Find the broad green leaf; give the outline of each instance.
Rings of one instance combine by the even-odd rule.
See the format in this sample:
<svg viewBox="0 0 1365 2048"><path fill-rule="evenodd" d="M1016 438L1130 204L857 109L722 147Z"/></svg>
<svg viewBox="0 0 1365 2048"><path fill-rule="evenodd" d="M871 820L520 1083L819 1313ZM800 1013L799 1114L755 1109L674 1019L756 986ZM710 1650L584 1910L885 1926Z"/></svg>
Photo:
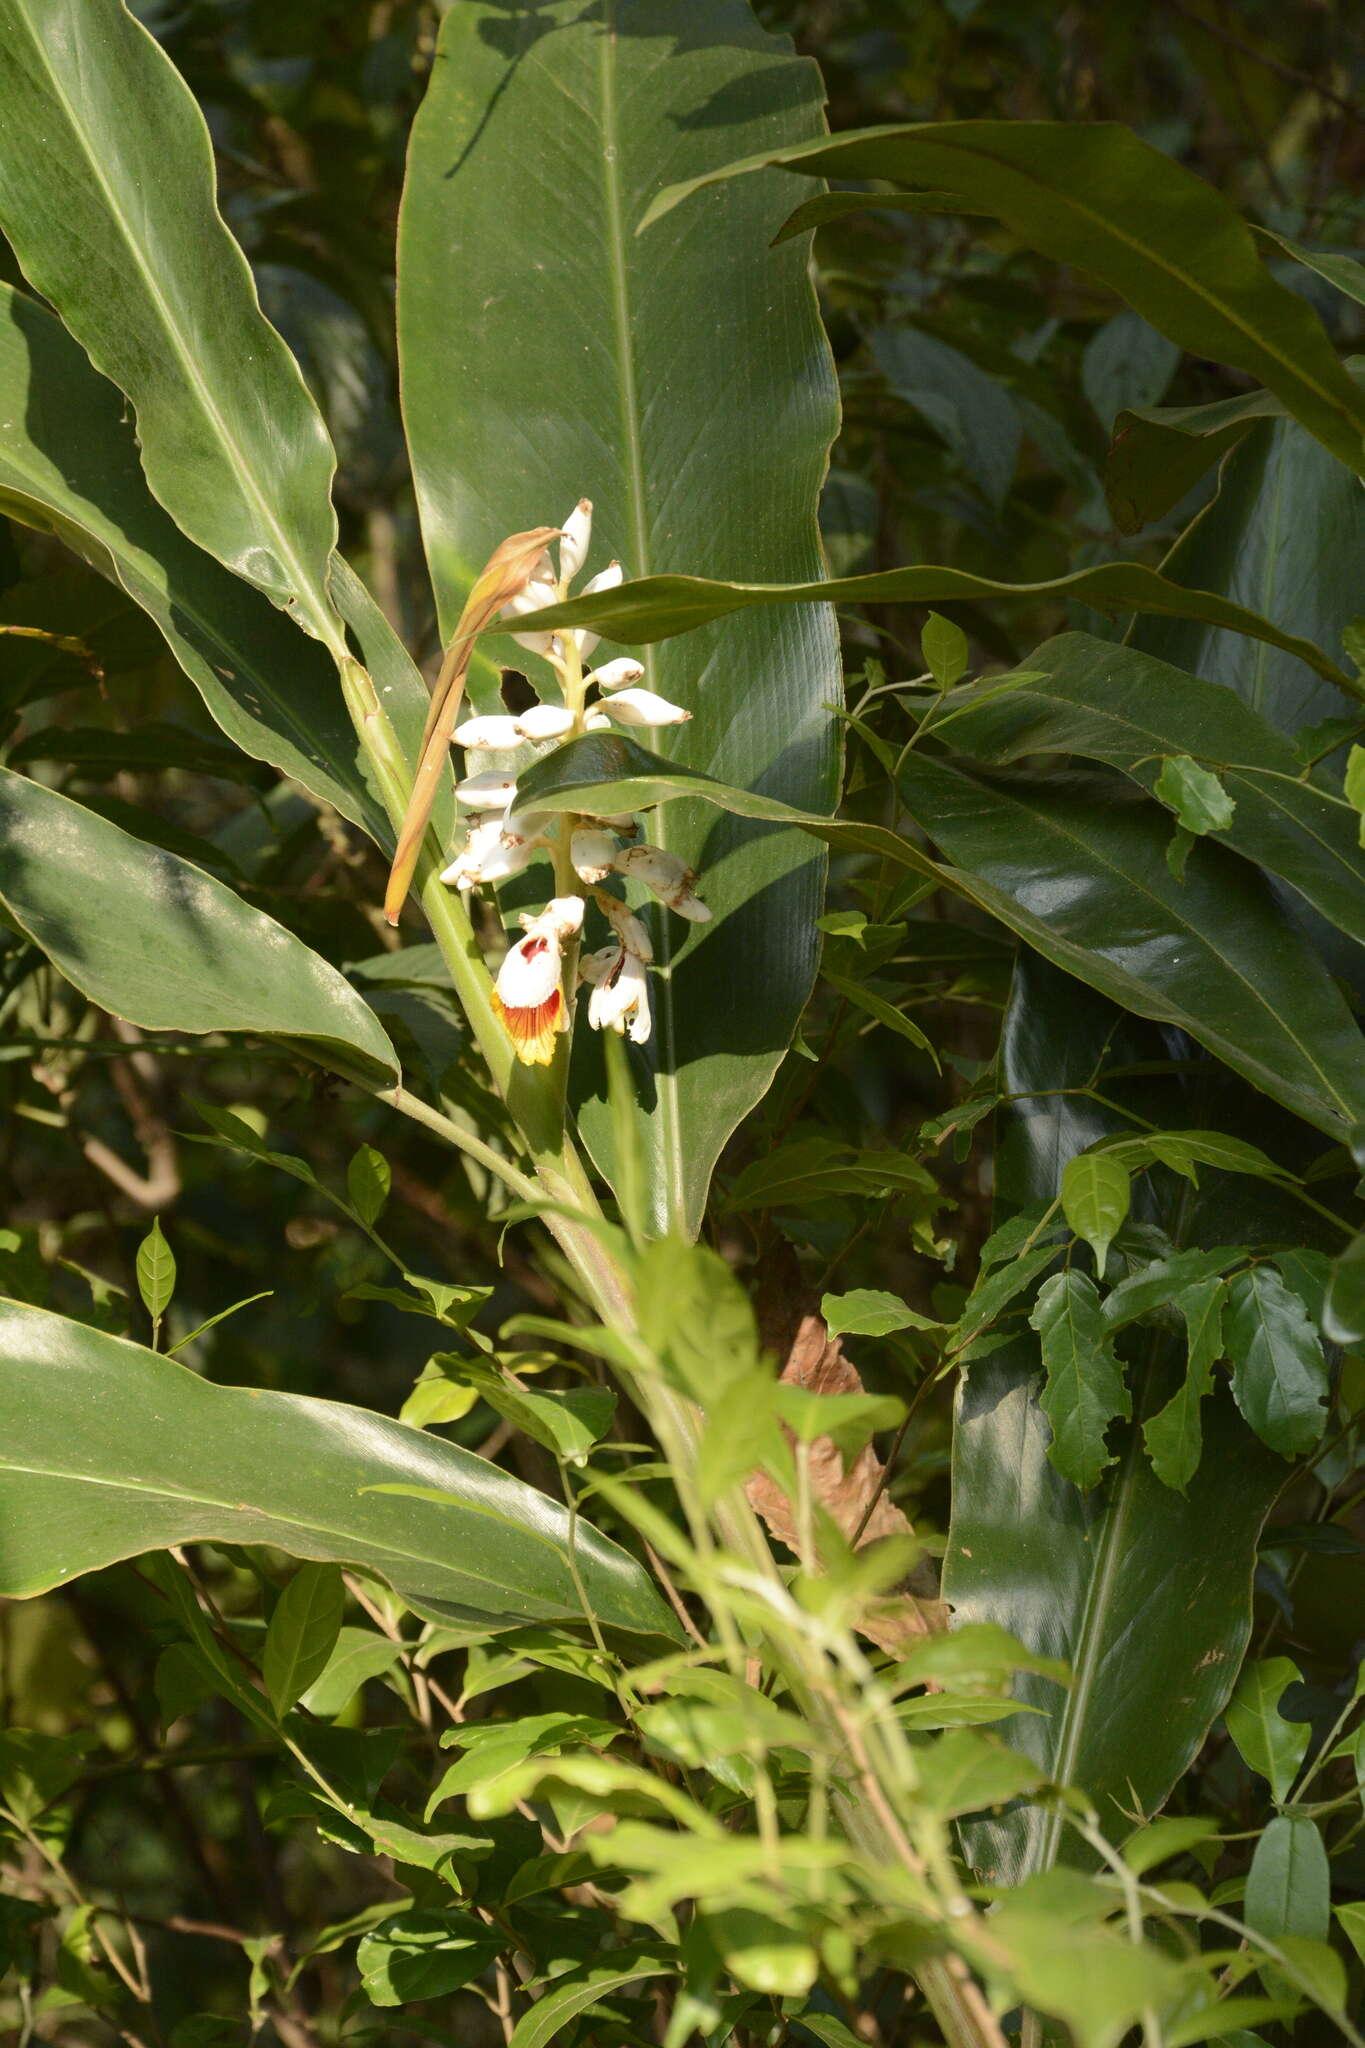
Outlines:
<svg viewBox="0 0 1365 2048"><path fill-rule="evenodd" d="M1063 1211L1070 1228L1093 1248L1097 1275L1102 1277L1110 1243L1128 1215L1131 1201L1131 1177L1122 1160L1108 1151L1089 1151L1067 1162L1059 1185Z"/></svg>
<svg viewBox="0 0 1365 2048"><path fill-rule="evenodd" d="M1288 1686L1302 1680L1300 1670L1288 1657L1256 1660L1243 1671L1226 1711L1227 1730L1248 1768L1266 1779L1277 1804L1285 1801L1306 1755L1311 1732L1308 1722L1288 1722L1280 1716L1279 1704Z"/></svg>
<svg viewBox="0 0 1365 2048"><path fill-rule="evenodd" d="M22 523L51 532L148 612L223 732L250 755L273 764L383 842L388 819L366 779L366 767L339 689L335 664L322 646L302 636L272 603L190 542L149 492L139 465L135 430L118 391L94 370L83 352L45 308L0 282L0 509ZM401 731L414 745L425 715L426 691L415 671L411 678L384 675L385 701Z"/></svg>
<svg viewBox="0 0 1365 2048"><path fill-rule="evenodd" d="M1166 1485L1183 1493L1198 1467L1202 1448L1201 1404L1213 1387L1213 1367L1223 1353L1222 1320L1225 1285L1219 1278L1208 1278L1171 1297L1173 1306L1179 1310L1187 1329L1187 1369L1180 1387L1170 1400L1143 1424L1143 1438L1156 1475Z"/></svg>
<svg viewBox="0 0 1365 2048"><path fill-rule="evenodd" d="M545 2048L580 2015L621 1989L648 1979L675 1974L676 1964L670 1957L623 1949L590 1968L574 1970L556 1978L514 2028L507 2048Z"/></svg>
<svg viewBox="0 0 1365 2048"><path fill-rule="evenodd" d="M1049 959L1139 1014L1177 1024L1272 1097L1333 1136L1365 1117L1365 1073L1360 1032L1321 962L1251 868L1212 842L1194 848L1183 884L1172 878L1164 863L1168 819L1156 806L1127 800L1108 780L1013 777L987 783L921 752L907 758L899 778L904 799L952 863L935 863L913 841L883 827L804 814L763 794L729 788L659 758L618 735L590 734L556 750L519 777L519 799L526 808L627 810L694 793L740 815L794 823L842 851L863 852L914 870L987 909Z"/></svg>
<svg viewBox="0 0 1365 2048"><path fill-rule="evenodd" d="M1118 768L1143 787L1171 802L1160 781L1172 764L1162 755L1195 752L1206 771L1215 771L1228 805L1218 826L1225 843L1284 879L1325 917L1365 944L1365 863L1359 847L1357 821L1341 798L1305 780L1290 743L1230 689L1181 672L1146 654L1074 632L1050 641L1029 656L1030 681L994 694L991 682L946 698L934 721L955 749L1002 766L1035 754L1070 754ZM1199 831L1198 813L1180 810L1181 823Z"/></svg>
<svg viewBox="0 0 1365 2048"><path fill-rule="evenodd" d="M1224 1392L1204 1404L1205 1452L1184 1497L1155 1476L1136 1427L1114 1432L1118 1461L1086 1495L1062 1478L1049 1460L1050 1427L1039 1406L1040 1370L1036 1341L1028 1335L970 1366L959 1396L953 1454L953 1513L943 1586L957 1624L994 1621L1041 1657L1064 1659L1075 1674L1070 1692L1027 1672L1014 1681L1014 1698L1044 1711L1003 1722L1001 1736L1046 1775L1093 1798L1114 1838L1122 1838L1122 1814L1157 1811L1224 1706L1249 1636L1257 1539L1285 1468L1248 1430ZM1131 1132L1129 1119L1074 1092L1092 1086L1106 1059L1121 1068L1164 1057L1162 1038L1031 955L1021 955L1002 1043L1001 1089L1018 1100L1001 1112L997 1197L1009 1214L1054 1199L1062 1164L1103 1137ZM989 1881L1003 1883L1083 1854L1058 1813L1028 1805L969 1828L970 1859ZM1178 1385L1159 1334L1150 1333L1134 1380L1140 1424ZM1101 1078L1099 1089L1122 1100L1131 1084ZM1208 1274L1181 1273L1187 1286ZM1214 1271L1236 1254L1218 1254Z"/></svg>
<svg viewBox="0 0 1365 2048"><path fill-rule="evenodd" d="M1028 2005L1065 2022L1076 2048L1115 2048L1145 2011L1164 2007L1178 1996L1186 1980L1177 1963L1153 1945L1134 1943L1116 1928L1101 1924L1093 1889L1072 1873L1052 1872L1036 1876L1003 1899L990 1919L991 1932L1010 1960L1013 1981Z"/></svg>
<svg viewBox="0 0 1365 2048"><path fill-rule="evenodd" d="M1129 536L1177 507L1214 463L1240 442L1257 419L1286 417L1286 408L1271 392L1257 392L1193 407L1125 407L1116 418L1104 476L1106 499L1119 531Z"/></svg>
<svg viewBox="0 0 1365 2048"><path fill-rule="evenodd" d="M1319 1441L1326 1424L1330 1379L1320 1340L1302 1301L1270 1266L1260 1265L1235 1275L1229 1283L1224 1330L1227 1353L1232 1365L1232 1392L1245 1418L1261 1439L1288 1458L1305 1453Z"/></svg>
<svg viewBox="0 0 1365 2048"><path fill-rule="evenodd" d="M777 163L795 172L841 180L883 178L896 184L945 188L989 209L1031 248L1096 276L1182 349L1244 370L1269 389L1351 470L1360 469L1365 401L1353 388L1316 316L1301 297L1277 282L1261 263L1251 231L1224 196L1121 124L977 121L866 129L751 157L717 172L675 183L653 203L644 225L663 216L703 183Z"/></svg>
<svg viewBox="0 0 1365 2048"><path fill-rule="evenodd" d="M1040 1658L995 1623L980 1622L933 1634L916 1644L895 1668L894 1683L897 1690L931 1680L948 1680L963 1685L986 1685L1021 1671L1035 1672L1064 1686L1071 1681L1068 1666L1056 1659Z"/></svg>
<svg viewBox="0 0 1365 2048"><path fill-rule="evenodd" d="M1125 800L1124 786L1107 778L975 776L918 752L907 759L899 782L908 807L976 899L1048 958L1140 1015L1178 1025L1264 1092L1333 1136L1358 1119L1365 1104L1365 1043L1334 982L1256 871L1212 840L1193 847L1183 884L1166 870L1166 815L1146 802Z"/></svg>
<svg viewBox="0 0 1365 2048"><path fill-rule="evenodd" d="M434 1620L583 1621L580 1582L602 1626L676 1636L677 1628L639 1565L580 1519L575 1527L576 1575L569 1562L570 1523L566 1508L468 1452L372 1413L328 1400L212 1385L180 1365L42 1310L0 1303L0 1410L7 1418L0 1448L0 1503L8 1535L0 1565L0 1591L23 1598L140 1552L200 1540L273 1546L302 1559L355 1564L378 1573L410 1607ZM423 1486L433 1498L381 1488Z"/></svg>
<svg viewBox="0 0 1365 2048"><path fill-rule="evenodd" d="M325 596L326 571L337 530L329 492L335 457L292 353L260 312L248 265L217 211L211 138L194 98L152 35L116 0L0 0L0 91L7 113L0 149L0 223L30 281L58 312L99 369L131 399L149 487L190 539L256 586L339 653L345 642Z"/></svg>
<svg viewBox="0 0 1365 2048"><path fill-rule="evenodd" d="M785 179L755 179L740 200L718 201L713 232L635 238L639 213L668 176L716 169L735 148L778 147L820 132L822 95L816 70L759 28L742 0L690 0L684 37L673 0L616 1L585 15L578 0L556 0L520 16L477 0L446 11L427 97L414 125L399 236L399 334L405 422L442 631L450 633L477 570L505 534L562 520L583 495L595 504L590 574L618 555L632 576L674 564L724 574L742 560L756 576L811 581L821 575L816 506L837 417L835 383L802 250L767 248L786 208ZM797 835L758 831L689 804L649 826L700 871L713 923L682 927L653 910L655 1028L648 1047L632 1051L653 1223L695 1230L717 1153L781 1061L814 976L824 859ZM678 758L741 785L759 783L814 811L833 805L837 739L827 710L841 683L832 613L820 610L740 619L650 661L647 683L694 714L669 740ZM611 1114L597 1042L581 1033L571 1085L585 1142L598 1162L615 1173ZM474 699L486 701L495 672L482 660L470 677ZM501 649L550 684L548 669L504 641ZM696 305L724 306L724 322L684 317Z"/></svg>
<svg viewBox="0 0 1365 2048"><path fill-rule="evenodd" d="M1047 1385L1039 1402L1053 1429L1049 1455L1058 1472L1082 1488L1090 1488L1116 1456L1106 1445L1106 1432L1114 1419L1132 1414L1123 1367L1114 1354L1093 1281L1073 1267L1046 1280L1028 1322L1039 1335Z"/></svg>
<svg viewBox="0 0 1365 2048"><path fill-rule="evenodd" d="M159 1323L173 1296L176 1280L176 1261L161 1230L159 1218L154 1218L151 1229L138 1248L136 1259L136 1275L141 1299L154 1323Z"/></svg>
<svg viewBox="0 0 1365 2048"><path fill-rule="evenodd" d="M1243 1911L1247 1926L1273 1942L1288 1934L1325 1942L1330 1928L1330 1872L1326 1850L1315 1821L1303 1815L1280 1815L1271 1820L1256 1845L1246 1884Z"/></svg>
<svg viewBox="0 0 1365 2048"><path fill-rule="evenodd" d="M1365 1963L1365 1901L1354 1901L1336 1906L1335 1917L1359 1958Z"/></svg>
<svg viewBox="0 0 1365 2048"><path fill-rule="evenodd" d="M8 851L0 894L19 924L78 989L112 1013L150 1029L192 1032L238 1031L297 1042L322 1060L392 1086L398 1079L397 1057L372 1012L336 970L280 926L217 881L174 855L148 846L74 802L10 771L0 771L0 827Z"/></svg>
<svg viewBox="0 0 1365 2048"><path fill-rule="evenodd" d="M912 1309L898 1297L882 1290L856 1289L839 1295L824 1294L820 1309L831 1338L844 1334L880 1336L906 1329L939 1330L942 1326Z"/></svg>
<svg viewBox="0 0 1365 2048"><path fill-rule="evenodd" d="M1036 584L1013 584L948 567L915 566L835 579L788 584L727 582L684 574L649 574L595 595L573 598L527 615L522 623L539 630L563 626L595 626L623 642L649 644L700 628L734 613L756 608L834 602L844 604L926 604L957 599L1073 600L1110 613L1138 612L1172 620L1195 619L1205 626L1262 641L1304 663L1327 680L1346 688L1346 674L1308 639L1288 634L1251 608L1196 586L1193 578L1178 581L1136 562L1111 562Z"/></svg>
<svg viewBox="0 0 1365 2048"><path fill-rule="evenodd" d="M391 1184L391 1174L387 1159L373 1147L363 1144L351 1158L347 1167L347 1187L352 1206L367 1225L372 1225L381 1213L388 1198Z"/></svg>
<svg viewBox="0 0 1365 2048"><path fill-rule="evenodd" d="M300 1565L285 1587L272 1613L263 1648L261 1669L269 1698L278 1716L283 1716L321 1675L328 1665L340 1633L345 1599L341 1570L332 1562Z"/></svg>
<svg viewBox="0 0 1365 2048"><path fill-rule="evenodd" d="M1180 826L1195 835L1224 830L1232 823L1236 806L1217 774L1186 755L1177 755L1164 758L1154 786L1155 794L1172 809Z"/></svg>
<svg viewBox="0 0 1365 2048"><path fill-rule="evenodd" d="M968 665L969 652L966 635L951 621L932 611L921 634L922 657L940 690L949 690L958 682Z"/></svg>
<svg viewBox="0 0 1365 2048"><path fill-rule="evenodd" d="M1340 1345L1353 1346L1365 1341L1365 1232L1354 1237L1333 1263L1324 1309L1323 1329L1329 1340Z"/></svg>
<svg viewBox="0 0 1365 2048"><path fill-rule="evenodd" d="M371 2004L383 2008L440 1997L457 1990L488 1969L498 1954L503 1939L498 1930L469 1912L445 1910L439 1913L403 1912L362 1937L355 1954L363 1989Z"/></svg>
<svg viewBox="0 0 1365 2048"><path fill-rule="evenodd" d="M403 1654L402 1643L368 1629L342 1627L324 1668L311 1682L302 1695L302 1704L312 1715L328 1719L342 1712L364 1683L391 1670Z"/></svg>
<svg viewBox="0 0 1365 2048"><path fill-rule="evenodd" d="M1343 629L1361 608L1358 566L1365 548L1365 496L1357 478L1347 473L1294 420L1257 422L1222 467L1217 494L1163 560L1163 574L1177 583L1197 586L1255 610L1288 637L1309 640L1336 664L1344 654ZM1301 660L1265 640L1253 647L1214 624L1148 617L1135 620L1127 635L1127 643L1209 683L1227 683L1266 723L1292 735L1302 725L1355 709L1330 682L1308 672Z"/></svg>
<svg viewBox="0 0 1365 2048"><path fill-rule="evenodd" d="M1126 408L1155 405L1161 399L1178 365L1181 350L1132 311L1123 311L1101 324L1085 347L1081 365L1082 388L1104 429L1109 433L1118 414Z"/></svg>
<svg viewBox="0 0 1365 2048"><path fill-rule="evenodd" d="M916 409L956 454L969 480L998 513L1013 481L1022 434L1022 421L1017 404L1006 386L981 368L967 354L942 339L911 325L879 328L871 337L871 353L895 395ZM931 670L935 666L926 647L924 657ZM958 674L965 667L965 640Z"/></svg>

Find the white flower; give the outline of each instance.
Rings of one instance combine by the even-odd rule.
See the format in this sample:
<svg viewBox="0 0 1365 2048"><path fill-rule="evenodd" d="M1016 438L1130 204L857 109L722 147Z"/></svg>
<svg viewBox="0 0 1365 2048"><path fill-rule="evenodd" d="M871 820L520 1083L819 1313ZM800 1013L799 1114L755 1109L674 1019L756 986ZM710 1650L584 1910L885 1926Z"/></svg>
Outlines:
<svg viewBox="0 0 1365 2048"><path fill-rule="evenodd" d="M615 865L618 850L616 838L608 831L597 828L581 828L572 834L570 849L571 862L575 871L583 881L593 885L602 882Z"/></svg>
<svg viewBox="0 0 1365 2048"><path fill-rule="evenodd" d="M633 1043L642 1044L649 1040L652 1024L646 967L642 959L625 946L608 946L586 957L580 964L580 977L592 985L588 1014L590 1026L598 1030L610 1029L622 1034L628 1028Z"/></svg>
<svg viewBox="0 0 1365 2048"><path fill-rule="evenodd" d="M618 855L614 864L619 872L629 875L642 882L662 901L688 920L701 923L710 920L712 912L695 894L696 874L679 856L654 846L642 844L623 849Z"/></svg>
<svg viewBox="0 0 1365 2048"><path fill-rule="evenodd" d="M593 731L609 729L611 721L598 708L594 707L587 711L584 718L584 731Z"/></svg>
<svg viewBox="0 0 1365 2048"><path fill-rule="evenodd" d="M624 579L624 572L619 561L613 561L609 566L587 582L579 595L591 596L618 586ZM601 637L599 633L585 628L574 630L572 636L581 655L589 654L597 645Z"/></svg>
<svg viewBox="0 0 1365 2048"><path fill-rule="evenodd" d="M574 714L565 707L546 704L537 704L526 711L515 722L517 730L524 740L539 742L560 738L572 728Z"/></svg>
<svg viewBox="0 0 1365 2048"><path fill-rule="evenodd" d="M529 865L548 819L546 813L513 813L500 818L487 818L471 828L465 846L441 876L442 880L458 888L507 880L520 873Z"/></svg>
<svg viewBox="0 0 1365 2048"><path fill-rule="evenodd" d="M611 718L624 725L657 727L678 724L689 721L692 714L651 691L637 688L626 688L603 699L602 708Z"/></svg>
<svg viewBox="0 0 1365 2048"><path fill-rule="evenodd" d="M557 591L553 582L536 577L502 607L499 616L504 619L518 617L541 609L557 601ZM543 632L514 632L510 635L517 643L530 651L546 656L553 654L555 635ZM548 554L544 560L548 571Z"/></svg>
<svg viewBox="0 0 1365 2048"><path fill-rule="evenodd" d="M559 550L560 575L562 582L568 582L579 573L587 556L592 526L592 503L585 498L580 501L564 523Z"/></svg>
<svg viewBox="0 0 1365 2048"><path fill-rule="evenodd" d="M517 720L507 715L475 716L458 726L453 735L455 742L466 749L494 749L505 750L517 747L521 739Z"/></svg>
<svg viewBox="0 0 1365 2048"><path fill-rule="evenodd" d="M554 898L541 914L524 916L525 936L510 947L499 970L492 996L492 1006L509 1034L518 1060L527 1065L549 1065L553 1058L557 1033L567 1027L567 1013L561 984L563 943L580 929L584 906L581 897Z"/></svg>
<svg viewBox="0 0 1365 2048"><path fill-rule="evenodd" d="M585 687L595 684L602 692L609 693L639 682L645 673L643 664L631 657L620 657L591 672L585 679Z"/></svg>
<svg viewBox="0 0 1365 2048"><path fill-rule="evenodd" d="M455 791L458 802L467 808L483 810L506 809L516 788L516 778L495 770L486 770L458 782Z"/></svg>

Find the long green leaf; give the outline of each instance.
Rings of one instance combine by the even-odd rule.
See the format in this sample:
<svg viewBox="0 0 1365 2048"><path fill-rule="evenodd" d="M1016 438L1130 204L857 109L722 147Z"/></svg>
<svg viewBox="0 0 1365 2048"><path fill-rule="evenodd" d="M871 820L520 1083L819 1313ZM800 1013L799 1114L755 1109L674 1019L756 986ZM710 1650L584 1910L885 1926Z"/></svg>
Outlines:
<svg viewBox="0 0 1365 2048"><path fill-rule="evenodd" d="M578 1577L600 1622L607 1627L673 1635L677 1629L644 1573L629 1556L581 1521L571 1532L567 1509L496 1467L439 1439L345 1404L260 1390L216 1387L177 1363L42 1310L0 1302L0 1591L24 1598L125 1557L196 1540L271 1545L299 1558L359 1565L375 1571L411 1606L434 1619L577 1622L585 1618L567 1547L572 1537ZM377 1489L421 1485L432 1498Z"/></svg>
<svg viewBox="0 0 1365 2048"><path fill-rule="evenodd" d="M223 884L177 856L146 844L89 810L9 770L0 770L0 833L6 852L0 894L16 920L74 985L107 1010L143 1027L187 1032L238 1031L299 1042L327 1062L393 1086L399 1078L398 1058L372 1011L337 970L265 914L247 905Z"/></svg>
<svg viewBox="0 0 1365 2048"><path fill-rule="evenodd" d="M1309 639L1335 662L1343 657L1342 629L1362 610L1359 564L1365 557L1365 491L1293 421L1257 423L1223 465L1218 493L1167 555L1162 572L1180 583L1195 583L1255 609L1285 634ZM1126 634L1129 644L1192 674L1233 687L1263 719L1285 731L1350 710L1335 690L1306 673L1301 663L1265 642L1254 649L1215 625L1141 617Z"/></svg>
<svg viewBox="0 0 1365 2048"><path fill-rule="evenodd" d="M909 838L883 827L804 814L756 792L730 789L660 759L618 736L594 733L557 750L520 778L521 801L542 809L636 809L691 792L745 816L795 824L832 846L894 862L956 891L997 917L1043 955L1137 1014L1176 1024L1268 1094L1334 1137L1365 1115L1365 1068L1361 1036L1343 999L1311 947L1249 864L1206 840L1191 851L1183 884L1165 866L1170 816L1113 781L1066 776L983 781L943 761L912 754L901 772L906 805L950 860L935 861Z"/></svg>
<svg viewBox="0 0 1365 2048"><path fill-rule="evenodd" d="M945 696L933 722L954 747L981 760L1004 764L1037 754L1071 754L1119 768L1148 791L1157 789L1164 757L1191 754L1217 773L1236 808L1218 838L1285 880L1331 922L1365 944L1365 860L1359 845L1358 816L1343 798L1302 779L1302 766L1288 741L1230 689L1185 673L1142 653L1079 633L1048 642L1028 657L1029 680L1014 688L989 682Z"/></svg>
<svg viewBox="0 0 1365 2048"><path fill-rule="evenodd" d="M1178 1368L1152 1359L1135 1369L1136 1423L1114 1431L1119 1460L1086 1495L1053 1469L1036 1342L1024 1338L972 1365L959 1397L954 1441L953 1514L943 1587L957 1621L1001 1624L1037 1654L1069 1660L1076 1679L1069 1692L1034 1674L1016 1680L1016 1697L1042 1711L1003 1722L1002 1736L1056 1781L1088 1791L1111 1822L1122 1812L1155 1812L1190 1761L1228 1697L1249 1635L1257 1539L1285 1467L1249 1433L1224 1389L1205 1402L1203 1456L1183 1498L1154 1475L1138 1427L1172 1390ZM1004 1114L998 1158L1005 1210L1055 1197L1064 1163L1101 1138L1132 1126L1076 1091L1087 1089L1106 1058L1117 1068L1162 1056L1160 1038L1040 961L1023 955L1002 1038L1002 1086L1020 1099ZM972 1860L993 1882L1013 1882L1077 1851L1059 1813L1025 1806L994 1820L972 1824ZM1121 1094L1123 1083L1104 1080L1100 1091Z"/></svg>
<svg viewBox="0 0 1365 2048"><path fill-rule="evenodd" d="M633 575L674 560L706 571L816 580L821 572L815 506L837 417L835 382L800 249L767 249L785 209L785 179L760 179L699 217L695 231L637 242L632 231L647 201L671 175L712 170L738 149L783 145L821 132L818 74L760 28L741 0L606 0L585 13L579 0L556 0L512 15L491 0L470 0L446 11L427 98L414 126L400 231L399 327L405 413L425 538L444 633L450 633L478 569L505 534L562 520L584 494L595 504L590 573L618 555ZM652 1216L695 1228L716 1154L780 1061L813 978L824 860L796 835L754 831L693 804L657 823L669 846L698 867L714 921L702 929L654 916L656 1033L635 1060ZM647 682L694 714L674 737L678 757L738 784L758 782L810 809L833 805L837 741L826 711L841 687L832 615L827 610L733 622L653 661ZM595 1043L584 1032L573 1079L584 1135L598 1162L612 1168L612 1122ZM505 641L482 644L549 680L549 670ZM469 686L486 703L494 672L482 655Z"/></svg>
<svg viewBox="0 0 1365 2048"><path fill-rule="evenodd" d="M1285 406L1271 392L1263 392L1187 407L1125 407L1117 414L1104 474L1105 496L1119 532L1133 535L1177 506L1216 461L1237 445L1258 419L1287 417Z"/></svg>
<svg viewBox="0 0 1365 2048"><path fill-rule="evenodd" d="M525 616L530 629L591 624L625 642L647 644L693 630L738 611L774 605L822 603L911 603L1010 598L1076 600L1103 610L1199 620L1208 626L1266 642L1301 661L1328 680L1347 686L1346 674L1308 639L1287 634L1253 609L1130 561L1094 566L1039 584L1011 584L949 567L918 566L837 579L783 585L723 582L690 575L649 575L593 596L576 598Z"/></svg>
<svg viewBox="0 0 1365 2048"><path fill-rule="evenodd" d="M0 0L0 222L27 274L104 373L128 395L136 414L143 463L152 491L190 538L268 595L337 652L345 645L326 598L326 571L337 533L329 489L335 460L326 431L289 348L261 314L247 262L216 209L212 142L196 101L153 37L117 0Z"/></svg>
<svg viewBox="0 0 1365 2048"><path fill-rule="evenodd" d="M877 178L914 186L943 187L989 209L1027 245L1096 276L1186 351L1242 368L1273 392L1352 471L1361 469L1365 402L1346 376L1314 311L1263 267L1250 229L1221 193L1119 124L971 121L854 131L817 143L756 154L716 172L676 183L658 197L642 225L656 221L704 183L776 164L795 172L841 180Z"/></svg>
<svg viewBox="0 0 1365 2048"><path fill-rule="evenodd" d="M136 435L121 398L45 307L0 283L0 509L25 524L49 531L137 602L153 618L217 724L246 753L269 762L383 841L389 822L373 789L340 692L334 663L321 646L299 635L276 606L189 541L149 492L139 464ZM420 734L426 706L425 686L389 676L385 702L404 736Z"/></svg>

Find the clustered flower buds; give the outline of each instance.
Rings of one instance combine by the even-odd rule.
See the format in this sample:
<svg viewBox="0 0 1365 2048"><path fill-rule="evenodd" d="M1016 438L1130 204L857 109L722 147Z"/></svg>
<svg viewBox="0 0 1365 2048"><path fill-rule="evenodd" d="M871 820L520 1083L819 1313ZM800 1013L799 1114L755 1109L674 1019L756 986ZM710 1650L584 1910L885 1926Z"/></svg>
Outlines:
<svg viewBox="0 0 1365 2048"><path fill-rule="evenodd" d="M621 898L604 886L614 875L633 880L686 920L705 923L712 913L696 894L696 874L676 854L638 841L638 822L630 815L589 817L516 810L517 768L476 768L456 784L457 801L471 816L465 842L441 877L455 888L502 882L524 871L541 849L553 856L559 892L542 912L521 917L524 936L512 944L497 974L493 1002L521 1062L549 1065L559 1034L571 1028L571 1010L564 986L580 980L589 990L588 1017L591 1028L625 1033L642 1045L651 1035L651 1010L647 971L654 955L646 926ZM505 755L611 727L662 727L684 723L692 714L641 685L645 667L632 657L618 657L585 674L584 663L601 636L585 628L553 633L511 630L516 643L543 658L556 674L562 702L539 702L521 714L474 715L455 728L453 738L471 756ZM501 618L515 620L564 600L588 556L592 529L592 505L581 499L558 532L558 575L547 547L532 566L528 581L502 606ZM573 963L588 901L600 910L612 940ZM621 564L614 561L581 587L583 596L613 588L624 580ZM587 894L569 894L576 879Z"/></svg>

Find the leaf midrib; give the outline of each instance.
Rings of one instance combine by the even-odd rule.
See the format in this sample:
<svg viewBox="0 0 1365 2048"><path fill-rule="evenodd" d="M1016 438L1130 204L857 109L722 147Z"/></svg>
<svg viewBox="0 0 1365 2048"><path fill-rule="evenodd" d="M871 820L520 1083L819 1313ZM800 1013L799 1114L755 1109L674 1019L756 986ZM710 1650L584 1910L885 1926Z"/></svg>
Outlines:
<svg viewBox="0 0 1365 2048"><path fill-rule="evenodd" d="M65 115L67 128L92 178L102 194L112 222L132 256L150 302L184 372L187 386L223 447L243 494L275 541L278 558L295 583L300 597L305 597L322 637L335 652L338 636L332 626L327 603L300 560L289 537L258 486L250 464L244 460L198 364L194 352L187 347L138 238L134 235L96 154L87 145L85 129L79 121L26 7L20 16L40 68L48 78L52 93ZM225 236L240 258L240 252L218 215ZM135 22L134 28L154 42L149 33ZM242 257L242 266L249 284L249 271Z"/></svg>

